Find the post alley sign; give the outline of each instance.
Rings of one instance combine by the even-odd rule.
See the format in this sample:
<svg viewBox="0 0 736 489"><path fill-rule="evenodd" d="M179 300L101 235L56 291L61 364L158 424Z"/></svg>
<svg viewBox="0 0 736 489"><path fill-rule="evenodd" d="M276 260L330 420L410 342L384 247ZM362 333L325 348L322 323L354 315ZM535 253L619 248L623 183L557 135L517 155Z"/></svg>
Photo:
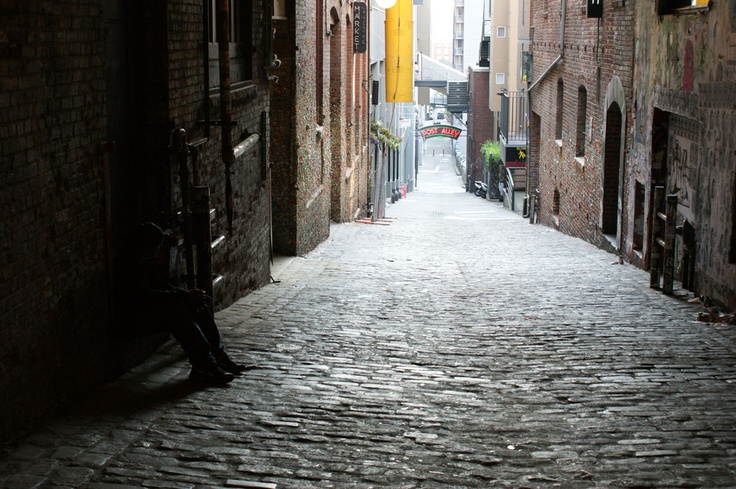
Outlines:
<svg viewBox="0 0 736 489"><path fill-rule="evenodd" d="M419 129L423 139L431 138L436 137L449 137L457 140L462 132L462 129L456 127L445 125L432 125L434 126L429 126Z"/></svg>

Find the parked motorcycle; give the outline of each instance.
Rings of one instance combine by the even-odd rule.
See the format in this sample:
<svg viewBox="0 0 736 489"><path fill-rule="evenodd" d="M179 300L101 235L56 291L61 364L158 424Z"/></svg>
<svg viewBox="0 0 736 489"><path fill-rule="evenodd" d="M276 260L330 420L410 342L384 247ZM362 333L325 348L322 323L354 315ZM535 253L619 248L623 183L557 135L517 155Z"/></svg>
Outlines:
<svg viewBox="0 0 736 489"><path fill-rule="evenodd" d="M475 190L474 194L481 197L485 199L487 195L488 189L488 188L487 184L481 181L475 181L474 186L475 184Z"/></svg>

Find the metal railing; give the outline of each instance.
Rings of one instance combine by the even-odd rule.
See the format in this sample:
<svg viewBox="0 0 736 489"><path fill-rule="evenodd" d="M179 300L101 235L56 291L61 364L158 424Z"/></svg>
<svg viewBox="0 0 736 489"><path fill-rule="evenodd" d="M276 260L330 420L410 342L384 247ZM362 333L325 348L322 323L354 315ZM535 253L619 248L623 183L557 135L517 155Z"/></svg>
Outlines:
<svg viewBox="0 0 736 489"><path fill-rule="evenodd" d="M501 96L500 131L501 135L507 143L516 142L525 142L527 135L527 96L525 91L512 91L503 90Z"/></svg>
<svg viewBox="0 0 736 489"><path fill-rule="evenodd" d="M515 210L515 195L516 191L521 191L526 189L526 167L505 167L503 186L504 195L503 196L505 204L512 210Z"/></svg>
<svg viewBox="0 0 736 489"><path fill-rule="evenodd" d="M416 80L432 80L455 81L467 81L467 76L462 72L423 54L422 53L419 60L420 64L420 71L416 75Z"/></svg>
<svg viewBox="0 0 736 489"><path fill-rule="evenodd" d="M505 170L505 174L504 189L505 194L504 198L508 203L510 209L515 211L515 185L512 170L506 166Z"/></svg>

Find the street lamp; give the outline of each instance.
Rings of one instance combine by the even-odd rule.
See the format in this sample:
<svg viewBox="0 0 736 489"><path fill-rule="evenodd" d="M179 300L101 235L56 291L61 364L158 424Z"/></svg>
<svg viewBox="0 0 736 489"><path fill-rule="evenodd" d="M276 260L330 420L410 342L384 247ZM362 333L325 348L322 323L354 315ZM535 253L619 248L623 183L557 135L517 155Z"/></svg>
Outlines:
<svg viewBox="0 0 736 489"><path fill-rule="evenodd" d="M375 1L376 5L384 9L388 9L393 7L396 3L397 0L372 0Z"/></svg>

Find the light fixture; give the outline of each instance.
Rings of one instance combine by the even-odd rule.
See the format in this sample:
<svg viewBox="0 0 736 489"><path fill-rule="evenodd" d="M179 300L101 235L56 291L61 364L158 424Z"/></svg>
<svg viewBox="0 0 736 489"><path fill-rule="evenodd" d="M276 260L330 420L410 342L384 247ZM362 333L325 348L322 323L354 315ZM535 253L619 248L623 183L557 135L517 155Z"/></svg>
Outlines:
<svg viewBox="0 0 736 489"><path fill-rule="evenodd" d="M382 8L387 9L391 8L396 4L397 0L372 0L375 1L376 5Z"/></svg>

